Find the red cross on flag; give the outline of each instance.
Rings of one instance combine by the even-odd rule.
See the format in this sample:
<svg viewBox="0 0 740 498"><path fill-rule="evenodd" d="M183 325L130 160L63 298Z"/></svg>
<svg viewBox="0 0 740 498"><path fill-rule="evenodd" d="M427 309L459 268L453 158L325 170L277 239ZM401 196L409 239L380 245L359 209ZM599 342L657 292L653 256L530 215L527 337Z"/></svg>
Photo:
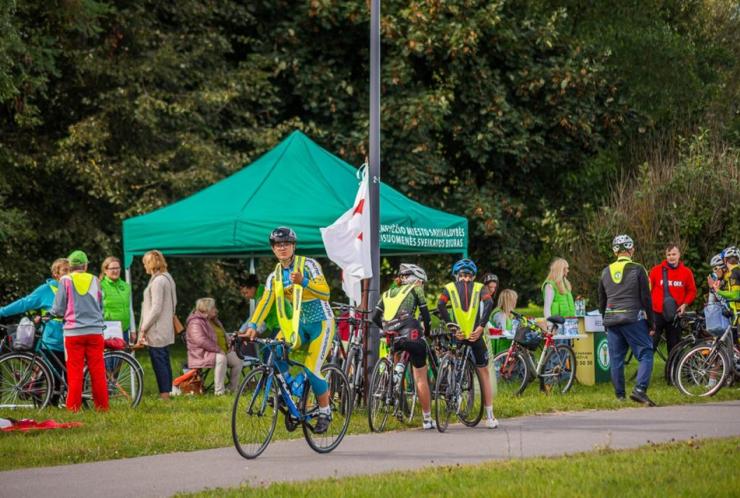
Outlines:
<svg viewBox="0 0 740 498"><path fill-rule="evenodd" d="M328 227L320 228L327 256L342 269L342 288L353 303L361 303L361 280L372 277L370 238L369 186L366 169L365 170L352 208L347 211Z"/></svg>

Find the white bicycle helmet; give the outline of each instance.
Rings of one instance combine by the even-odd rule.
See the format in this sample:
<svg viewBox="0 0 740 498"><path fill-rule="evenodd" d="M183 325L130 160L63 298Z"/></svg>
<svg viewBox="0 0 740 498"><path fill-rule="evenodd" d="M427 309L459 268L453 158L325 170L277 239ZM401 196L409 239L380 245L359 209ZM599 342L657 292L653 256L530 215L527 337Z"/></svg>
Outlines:
<svg viewBox="0 0 740 498"><path fill-rule="evenodd" d="M612 242L612 246L613 252L617 253L623 250L631 250L634 246L634 241L629 235L623 234L615 237Z"/></svg>
<svg viewBox="0 0 740 498"><path fill-rule="evenodd" d="M730 246L723 251L724 255L724 258L734 257L736 258L740 258L740 251L737 247L733 246Z"/></svg>
<svg viewBox="0 0 740 498"><path fill-rule="evenodd" d="M417 266L418 265L402 263L399 268L398 275L400 276L403 283L412 283L418 281L420 281L424 283L427 282L427 274L421 267Z"/></svg>
<svg viewBox="0 0 740 498"><path fill-rule="evenodd" d="M712 268L719 267L725 267L725 264L721 253L713 256L710 261L710 265Z"/></svg>

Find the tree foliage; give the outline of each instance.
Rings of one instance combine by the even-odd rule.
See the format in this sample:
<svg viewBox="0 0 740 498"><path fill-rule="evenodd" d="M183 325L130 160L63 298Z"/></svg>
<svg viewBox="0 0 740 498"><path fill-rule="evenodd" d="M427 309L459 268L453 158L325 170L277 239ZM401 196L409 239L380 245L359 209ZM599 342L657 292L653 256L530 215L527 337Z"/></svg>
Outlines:
<svg viewBox="0 0 740 498"><path fill-rule="evenodd" d="M51 260L81 246L97 261L121 251L121 220L178 200L240 169L297 127L353 164L361 164L367 154L368 102L368 6L366 2L187 0L171 3L150 0L53 2L4 0L0 6L0 210L0 294L4 302L27 291L43 277ZM573 1L383 1L382 24L382 148L384 181L426 204L467 216L471 226L471 253L485 270L496 270L508 285L532 295L559 240L572 236L586 213L609 193L604 186L626 168L614 146L634 139L639 124L694 116L729 91L735 23L695 2L682 9L680 3L623 4L624 19L616 20L610 11ZM232 267L227 262L177 261L172 263L186 304L209 293L236 305ZM653 46L660 48L652 60L656 82L633 66L640 52ZM427 264L438 276L445 272L450 258L438 258ZM681 66L690 68L690 85L681 84ZM603 22L608 28L602 36L594 30ZM628 38L619 37L623 26L629 27ZM137 271L137 286L145 277Z"/></svg>

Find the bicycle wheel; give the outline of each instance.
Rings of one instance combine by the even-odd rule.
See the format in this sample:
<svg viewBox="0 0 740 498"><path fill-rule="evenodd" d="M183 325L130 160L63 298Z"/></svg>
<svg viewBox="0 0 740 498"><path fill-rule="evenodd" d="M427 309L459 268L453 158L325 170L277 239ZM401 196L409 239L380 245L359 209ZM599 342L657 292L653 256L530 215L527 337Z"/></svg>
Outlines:
<svg viewBox="0 0 740 498"><path fill-rule="evenodd" d="M140 403L143 392L143 370L137 359L130 354L122 351L106 351L104 355L106 374L106 379L109 397L109 403L110 407L119 406L125 406L136 407ZM90 375L86 366L83 376L83 403L88 407L92 401L92 384Z"/></svg>
<svg viewBox="0 0 740 498"><path fill-rule="evenodd" d="M401 411L403 415L403 422L410 424L413 420L418 399L416 391L416 387L413 374L413 368L409 360L406 364L400 387L401 391Z"/></svg>
<svg viewBox="0 0 740 498"><path fill-rule="evenodd" d="M25 353L9 353L0 357L0 408L7 409L40 409L47 406L52 395L54 384L52 373L45 363L32 355Z"/></svg>
<svg viewBox="0 0 740 498"><path fill-rule="evenodd" d="M449 424L450 419L457 410L457 399L453 365L449 360L443 360L440 366L435 389L436 395L434 402L434 413L436 425L439 432L445 432Z"/></svg>
<svg viewBox="0 0 740 498"><path fill-rule="evenodd" d="M541 390L548 394L552 393L557 394L565 394L572 386L576 372L576 361L575 354L569 345L561 344L556 346L548 352L544 360L542 372L539 377Z"/></svg>
<svg viewBox="0 0 740 498"><path fill-rule="evenodd" d="M675 385L675 373L678 363L686 349L693 345L695 341L693 338L689 337L681 340L670 352L664 368L664 376L665 380L668 385Z"/></svg>
<svg viewBox="0 0 740 498"><path fill-rule="evenodd" d="M728 357L718 349L714 350L712 346L707 344L700 344L687 352L679 362L676 373L676 385L683 394L691 396L711 396L720 390L729 371Z"/></svg>
<svg viewBox="0 0 740 498"><path fill-rule="evenodd" d="M311 448L319 453L328 453L338 446L346 433L348 428L352 412L352 394L350 390L348 380L344 372L334 365L326 365L320 370L326 380L329 388L329 406L331 410L331 421L325 433L315 433L315 426L319 411L318 399L311 388L309 383L304 393L302 406L306 415L311 417L304 420L302 426L305 439Z"/></svg>
<svg viewBox="0 0 740 498"><path fill-rule="evenodd" d="M498 394L507 394L511 395L520 394L526 387L529 377L529 365L520 351L514 351L510 357L508 351L504 351L493 358L493 369L496 376L497 388Z"/></svg>
<svg viewBox="0 0 740 498"><path fill-rule="evenodd" d="M392 383L391 368L390 363L386 357L378 360L374 368L369 388L367 401L368 407L368 420L371 431L376 432L383 432L389 415L393 409L393 404L391 384Z"/></svg>
<svg viewBox="0 0 740 498"><path fill-rule="evenodd" d="M267 447L275 430L278 413L278 400L279 394L275 377L265 368L258 367L245 377L240 386L233 405L231 423L232 435L236 450L243 458L252 459L260 455Z"/></svg>
<svg viewBox="0 0 740 498"><path fill-rule="evenodd" d="M482 384L479 372L472 362L466 360L463 367L463 372L460 387L460 392L461 396L457 412L458 417L463 424L469 427L476 427L482 418L483 414ZM477 392L481 395L476 398L476 380L477 382Z"/></svg>

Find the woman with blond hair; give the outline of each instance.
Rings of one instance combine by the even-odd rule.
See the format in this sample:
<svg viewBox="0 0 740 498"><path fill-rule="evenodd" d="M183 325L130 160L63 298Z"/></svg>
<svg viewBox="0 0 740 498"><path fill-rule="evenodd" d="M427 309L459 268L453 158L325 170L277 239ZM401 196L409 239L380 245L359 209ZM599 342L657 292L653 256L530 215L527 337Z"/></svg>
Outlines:
<svg viewBox="0 0 740 498"><path fill-rule="evenodd" d="M175 281L168 272L166 260L160 251L153 250L146 253L142 260L146 273L151 276L148 284L144 291L138 342L147 346L160 393L160 398L168 400L172 387L172 371L168 347L174 343L175 332L173 322L177 302Z"/></svg>
<svg viewBox="0 0 740 498"><path fill-rule="evenodd" d="M546 320L549 316L575 317L575 305L571 285L567 278L569 270L569 264L564 258L556 258L551 262L549 273L541 288L543 296L544 306L544 316Z"/></svg>
<svg viewBox="0 0 740 498"><path fill-rule="evenodd" d="M187 319L186 334L186 339L188 354L188 368L192 369L207 368L215 368L214 377L214 393L222 396L225 392L225 381L228 365L231 369L229 388L233 393L238 386L242 363L234 351L229 352L224 329L218 318L218 311L215 300L211 298L201 298L196 301L195 309Z"/></svg>
<svg viewBox="0 0 740 498"><path fill-rule="evenodd" d="M120 322L124 340L128 345L129 341L129 331L131 324L132 307L131 294L131 288L129 284L120 278L122 267L120 259L113 256L109 256L103 262L101 266L101 272L99 277L103 299L103 312L105 321L115 321Z"/></svg>

